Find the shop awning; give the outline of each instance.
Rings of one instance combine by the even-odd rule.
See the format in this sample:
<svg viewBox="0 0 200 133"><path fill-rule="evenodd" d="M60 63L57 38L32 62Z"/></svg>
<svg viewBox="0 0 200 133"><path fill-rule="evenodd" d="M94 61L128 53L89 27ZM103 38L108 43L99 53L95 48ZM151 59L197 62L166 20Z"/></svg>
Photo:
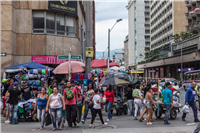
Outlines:
<svg viewBox="0 0 200 133"><path fill-rule="evenodd" d="M144 73L144 71L139 71L133 70L135 71L131 71L131 73Z"/></svg>

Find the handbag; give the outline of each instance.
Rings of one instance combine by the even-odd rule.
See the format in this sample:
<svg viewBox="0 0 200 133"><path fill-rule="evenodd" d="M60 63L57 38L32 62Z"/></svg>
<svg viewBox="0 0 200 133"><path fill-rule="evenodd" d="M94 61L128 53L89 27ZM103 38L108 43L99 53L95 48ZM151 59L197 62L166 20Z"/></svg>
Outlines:
<svg viewBox="0 0 200 133"><path fill-rule="evenodd" d="M102 100L103 103L106 103L106 99L107 101L106 96L105 94Z"/></svg>
<svg viewBox="0 0 200 133"><path fill-rule="evenodd" d="M52 121L49 113L47 112L46 111L45 118L45 126L47 126L53 123L52 122Z"/></svg>

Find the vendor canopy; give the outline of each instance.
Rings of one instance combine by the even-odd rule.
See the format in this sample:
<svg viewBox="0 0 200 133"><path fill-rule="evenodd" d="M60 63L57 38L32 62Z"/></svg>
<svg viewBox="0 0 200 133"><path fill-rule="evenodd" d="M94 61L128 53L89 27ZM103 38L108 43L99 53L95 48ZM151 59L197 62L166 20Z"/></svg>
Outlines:
<svg viewBox="0 0 200 133"><path fill-rule="evenodd" d="M113 72L115 73L109 73L105 76L105 80L115 77L116 78L126 80L132 83L133 81L133 77L125 73L117 72Z"/></svg>
<svg viewBox="0 0 200 133"><path fill-rule="evenodd" d="M27 62L29 63L20 64L8 67L4 68L5 69L19 69L23 67L34 69L46 69L46 66L44 65L39 64L35 62ZM53 68L50 67L49 68L52 72Z"/></svg>
<svg viewBox="0 0 200 133"><path fill-rule="evenodd" d="M107 68L107 59L95 59L97 60L93 60L91 63L91 67L94 68ZM109 66L111 67L115 66L119 67L119 65L111 60L110 59Z"/></svg>

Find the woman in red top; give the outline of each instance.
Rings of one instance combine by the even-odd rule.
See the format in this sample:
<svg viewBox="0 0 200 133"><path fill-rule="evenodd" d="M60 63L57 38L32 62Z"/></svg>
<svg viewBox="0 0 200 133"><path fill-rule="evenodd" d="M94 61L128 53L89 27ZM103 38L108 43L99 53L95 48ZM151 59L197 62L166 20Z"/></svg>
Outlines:
<svg viewBox="0 0 200 133"><path fill-rule="evenodd" d="M108 121L112 118L111 109L112 105L114 102L114 92L113 92L111 84L109 84L108 83L107 88L104 92L104 94L106 97L106 103L108 115L108 117L107 121Z"/></svg>

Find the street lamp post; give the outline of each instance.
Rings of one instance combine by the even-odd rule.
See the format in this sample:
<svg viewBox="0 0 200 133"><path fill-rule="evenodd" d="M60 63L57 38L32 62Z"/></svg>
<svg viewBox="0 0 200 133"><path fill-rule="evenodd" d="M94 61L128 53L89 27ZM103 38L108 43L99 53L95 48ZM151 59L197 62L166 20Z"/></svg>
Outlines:
<svg viewBox="0 0 200 133"><path fill-rule="evenodd" d="M182 68L183 70L183 65L182 52L182 43L181 46L181 81L183 81L183 73Z"/></svg>
<svg viewBox="0 0 200 133"><path fill-rule="evenodd" d="M107 64L107 68L109 72L109 67L110 53L110 33L112 29L113 29L116 24L117 23L123 20L121 19L117 19L115 23L111 29L108 29L108 53Z"/></svg>

